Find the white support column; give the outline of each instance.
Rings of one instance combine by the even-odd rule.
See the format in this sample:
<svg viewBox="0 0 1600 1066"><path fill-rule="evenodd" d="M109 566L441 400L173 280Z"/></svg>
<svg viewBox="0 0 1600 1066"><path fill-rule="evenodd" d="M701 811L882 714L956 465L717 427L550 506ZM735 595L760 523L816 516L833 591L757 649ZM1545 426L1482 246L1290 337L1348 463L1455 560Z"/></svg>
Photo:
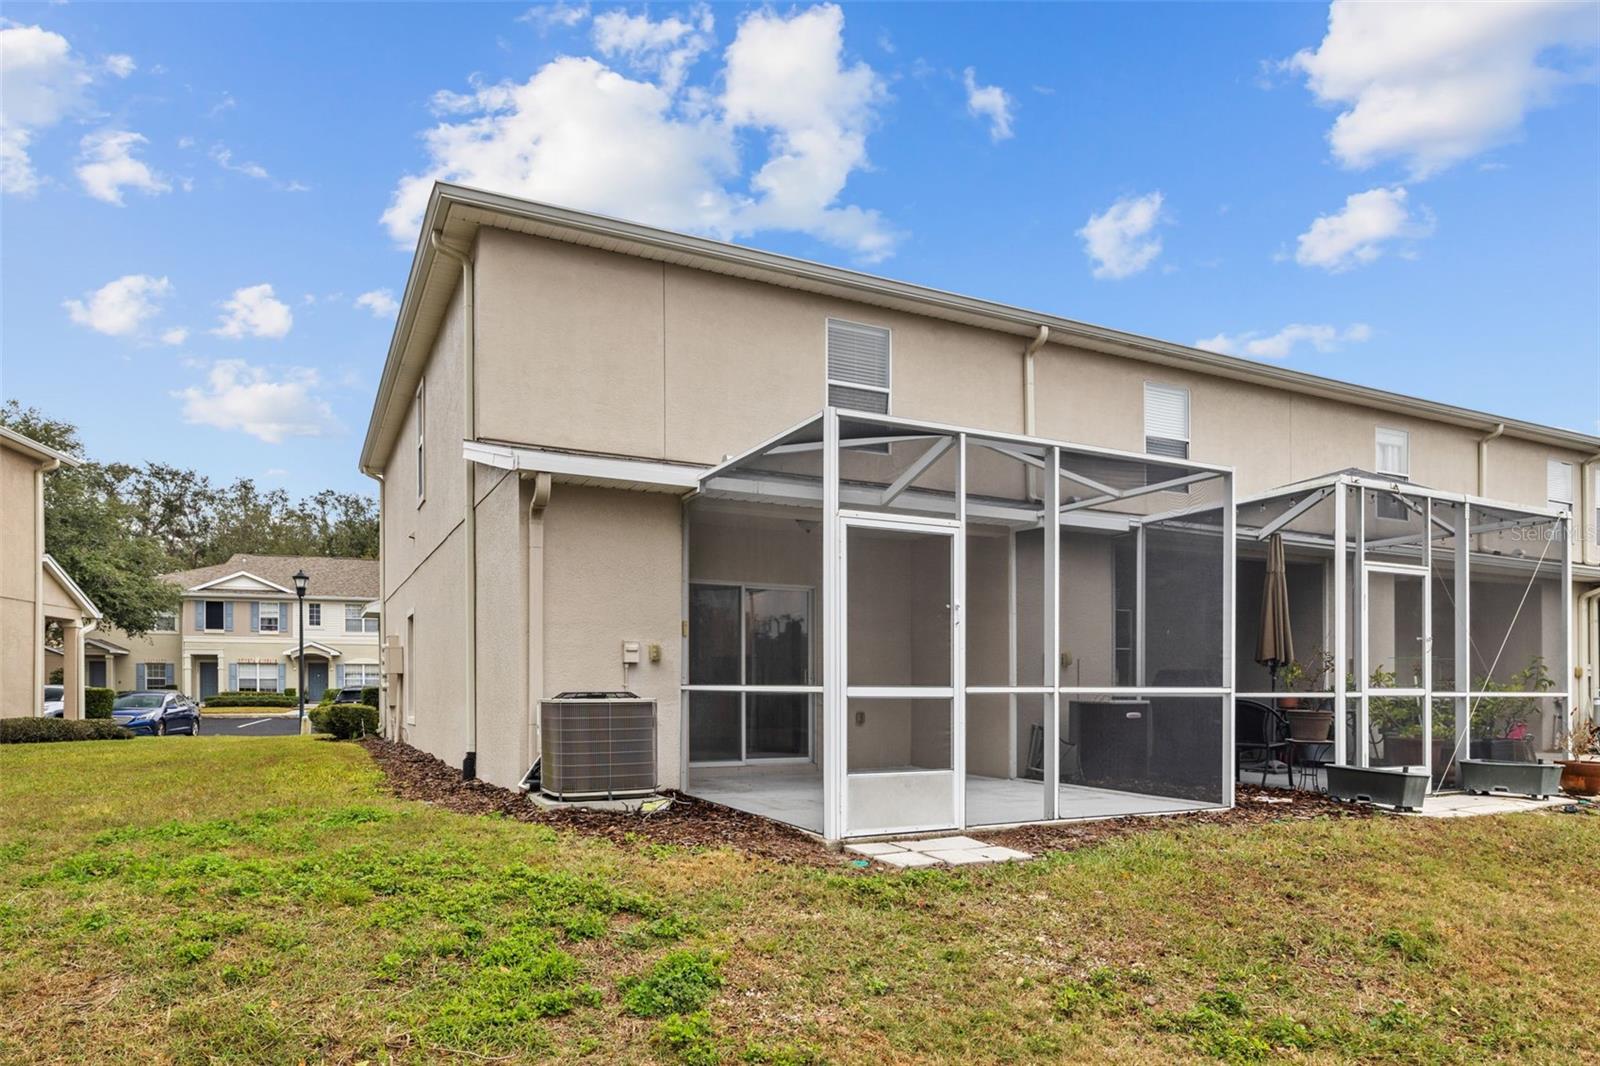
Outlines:
<svg viewBox="0 0 1600 1066"><path fill-rule="evenodd" d="M1342 483L1335 488L1334 505L1333 594L1333 620L1335 715L1335 763L1348 763L1347 751L1349 742L1346 718L1348 698L1347 674L1349 669L1348 628L1349 624L1348 581L1349 564L1346 552L1348 490Z"/></svg>
<svg viewBox="0 0 1600 1066"><path fill-rule="evenodd" d="M63 636L63 694L64 706L63 717L71 721L84 718L83 696L84 680L84 647L82 621L77 618L63 618L58 620Z"/></svg>
<svg viewBox="0 0 1600 1066"><path fill-rule="evenodd" d="M1433 500L1430 496L1423 501L1422 565L1424 569L1422 597L1423 619L1422 664L1422 682L1423 692L1421 712L1422 738L1422 754L1428 777L1428 792L1435 792L1435 770L1432 755L1433 633L1432 602L1433 584L1432 557L1433 535Z"/></svg>
<svg viewBox="0 0 1600 1066"><path fill-rule="evenodd" d="M847 613L843 598L843 577L841 559L843 529L839 514L839 427L837 411L829 406L823 413L823 517L822 521L824 648L823 671L823 752L823 836L829 843L841 840L846 826L847 706L844 693L843 653L845 646L844 626Z"/></svg>
<svg viewBox="0 0 1600 1066"><path fill-rule="evenodd" d="M964 829L966 825L966 674L967 622L965 608L967 548L966 501L966 457L965 438L963 434L956 437L956 520L958 524L952 546L952 582L953 642L952 681L953 691L952 720L952 764L954 780L954 824Z"/></svg>
<svg viewBox="0 0 1600 1066"><path fill-rule="evenodd" d="M1233 772L1235 715L1233 709L1235 661L1237 643L1236 626L1236 512L1234 497L1233 474L1227 474L1222 481L1223 558L1223 639L1221 671L1221 685L1228 692L1223 701L1222 776L1224 803L1231 808L1235 801ZM1140 581L1144 580L1144 529L1140 528ZM1140 653L1142 657L1143 605L1141 588ZM1140 684L1144 683L1142 658L1140 665Z"/></svg>
<svg viewBox="0 0 1600 1066"><path fill-rule="evenodd" d="M1463 501L1457 531L1454 538L1456 555L1455 578L1455 691L1471 692L1470 570L1471 564L1471 536L1472 504ZM1457 765L1458 781L1460 776L1459 761L1470 757L1472 697L1456 697L1456 733L1454 755Z"/></svg>
<svg viewBox="0 0 1600 1066"><path fill-rule="evenodd" d="M1043 773L1044 794L1043 817L1052 820L1060 817L1060 656L1059 633L1060 598L1060 453L1058 448L1050 448L1045 471L1043 529L1044 594L1042 598L1044 614L1041 647L1047 657L1044 665L1044 683L1049 690L1042 707L1044 732Z"/></svg>
<svg viewBox="0 0 1600 1066"><path fill-rule="evenodd" d="M1014 528L1007 534L1007 604L1008 656L1007 673L1008 685L1014 688L1018 685L1017 662L1018 649L1017 588L1017 532ZM1019 778L1017 731L1018 727L1018 696L1012 692L1008 697L1008 779Z"/></svg>
<svg viewBox="0 0 1600 1066"><path fill-rule="evenodd" d="M1352 597L1353 619L1355 627L1356 662L1353 672L1358 694L1355 727L1355 750L1348 761L1353 765L1365 767L1368 763L1370 740L1368 695L1367 600L1367 583L1365 569L1365 542L1366 490L1356 487L1356 528L1352 573L1355 589Z"/></svg>
<svg viewBox="0 0 1600 1066"><path fill-rule="evenodd" d="M1565 712L1562 724L1561 749L1568 757L1572 755L1570 738L1576 711L1576 683L1574 675L1574 648L1573 633L1575 622L1575 610L1573 580L1573 514L1570 510L1559 522L1558 527L1562 549L1561 576L1562 600L1561 614L1563 634L1563 680L1558 689L1565 694Z"/></svg>

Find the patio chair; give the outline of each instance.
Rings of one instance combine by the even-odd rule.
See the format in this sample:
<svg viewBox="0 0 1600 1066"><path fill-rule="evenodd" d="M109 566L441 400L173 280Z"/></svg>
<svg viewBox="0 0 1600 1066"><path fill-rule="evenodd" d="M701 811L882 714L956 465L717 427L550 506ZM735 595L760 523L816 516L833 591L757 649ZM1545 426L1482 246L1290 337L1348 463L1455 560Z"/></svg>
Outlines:
<svg viewBox="0 0 1600 1066"><path fill-rule="evenodd" d="M1279 710L1266 704L1239 698L1235 703L1235 751L1236 779L1242 780L1242 774L1248 761L1251 769L1255 769L1258 760L1262 775L1262 787L1266 785L1269 772L1289 771L1289 764L1276 756L1290 752L1289 729L1286 719Z"/></svg>

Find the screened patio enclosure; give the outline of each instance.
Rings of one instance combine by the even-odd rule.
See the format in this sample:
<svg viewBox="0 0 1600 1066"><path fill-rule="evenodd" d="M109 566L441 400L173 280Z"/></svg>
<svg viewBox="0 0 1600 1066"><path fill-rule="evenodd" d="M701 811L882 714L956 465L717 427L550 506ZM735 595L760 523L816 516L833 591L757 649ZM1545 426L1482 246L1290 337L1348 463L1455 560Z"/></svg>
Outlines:
<svg viewBox="0 0 1600 1066"><path fill-rule="evenodd" d="M1231 804L1234 508L1230 472L1206 464L831 409L708 472L686 505L682 757L686 792L801 827L831 840L1050 820L1203 809Z"/></svg>
<svg viewBox="0 0 1600 1066"><path fill-rule="evenodd" d="M1267 774L1269 785L1322 783L1317 764L1427 767L1433 791L1454 787L1461 759L1528 761L1564 751L1569 730L1572 597L1569 516L1562 512L1445 493L1360 470L1348 470L1241 501L1237 514L1237 698L1280 705L1290 696L1305 710L1331 712L1331 732L1324 746L1294 744L1292 755L1314 764L1291 777L1288 766ZM1255 660L1268 543L1275 534L1283 539L1295 668L1273 674Z"/></svg>

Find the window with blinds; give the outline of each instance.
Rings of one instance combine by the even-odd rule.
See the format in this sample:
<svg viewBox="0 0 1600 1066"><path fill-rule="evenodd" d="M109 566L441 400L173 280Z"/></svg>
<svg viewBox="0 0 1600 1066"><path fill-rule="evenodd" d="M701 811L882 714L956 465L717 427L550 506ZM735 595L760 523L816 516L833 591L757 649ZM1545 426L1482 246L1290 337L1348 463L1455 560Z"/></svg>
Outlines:
<svg viewBox="0 0 1600 1066"><path fill-rule="evenodd" d="M1574 481L1574 464L1550 458L1547 462L1547 499L1550 507L1571 511L1575 502Z"/></svg>
<svg viewBox="0 0 1600 1066"><path fill-rule="evenodd" d="M829 318L827 324L827 403L831 406L883 414L889 411L891 371L891 334L889 329Z"/></svg>
<svg viewBox="0 0 1600 1066"><path fill-rule="evenodd" d="M1402 479L1409 479L1409 437L1407 431L1384 427L1377 427L1375 434L1375 471Z"/></svg>
<svg viewBox="0 0 1600 1066"><path fill-rule="evenodd" d="M1144 421L1145 451L1149 454L1173 458L1185 459L1189 457L1190 432L1189 423L1189 391L1185 388L1146 382L1144 388Z"/></svg>

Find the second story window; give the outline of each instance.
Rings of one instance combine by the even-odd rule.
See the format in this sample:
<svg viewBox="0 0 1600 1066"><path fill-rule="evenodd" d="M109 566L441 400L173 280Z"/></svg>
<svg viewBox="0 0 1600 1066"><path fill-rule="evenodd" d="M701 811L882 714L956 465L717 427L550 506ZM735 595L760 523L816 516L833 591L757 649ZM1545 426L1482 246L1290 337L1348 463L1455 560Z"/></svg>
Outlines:
<svg viewBox="0 0 1600 1066"><path fill-rule="evenodd" d="M306 624L308 628L320 628L321 622L322 604L313 602L306 605Z"/></svg>
<svg viewBox="0 0 1600 1066"><path fill-rule="evenodd" d="M890 407L891 360L891 334L889 329L829 318L827 322L827 402L829 406L886 414Z"/></svg>
<svg viewBox="0 0 1600 1066"><path fill-rule="evenodd" d="M1575 468L1573 463L1550 458L1547 462L1547 502L1550 507L1572 512L1575 502L1574 479Z"/></svg>
<svg viewBox="0 0 1600 1066"><path fill-rule="evenodd" d="M177 628L177 615L173 612L159 612L155 616L152 626L152 632L175 632Z"/></svg>
<svg viewBox="0 0 1600 1066"><path fill-rule="evenodd" d="M1171 458L1187 459L1189 455L1190 436L1189 415L1189 390L1182 387L1146 382L1144 388L1144 432L1146 453Z"/></svg>
<svg viewBox="0 0 1600 1066"><path fill-rule="evenodd" d="M201 614L203 622L202 629L206 631L222 631L226 629L227 613L227 605L225 601L204 601Z"/></svg>
<svg viewBox="0 0 1600 1066"><path fill-rule="evenodd" d="M1408 431L1385 427L1377 427L1375 434L1375 472L1404 480L1409 480L1409 436Z"/></svg>
<svg viewBox="0 0 1600 1066"><path fill-rule="evenodd" d="M260 632L278 632L282 627L282 605L278 603L260 603L258 607L258 628Z"/></svg>
<svg viewBox="0 0 1600 1066"><path fill-rule="evenodd" d="M348 603L345 607L345 633L377 633L379 618L365 616L365 605L360 603Z"/></svg>

